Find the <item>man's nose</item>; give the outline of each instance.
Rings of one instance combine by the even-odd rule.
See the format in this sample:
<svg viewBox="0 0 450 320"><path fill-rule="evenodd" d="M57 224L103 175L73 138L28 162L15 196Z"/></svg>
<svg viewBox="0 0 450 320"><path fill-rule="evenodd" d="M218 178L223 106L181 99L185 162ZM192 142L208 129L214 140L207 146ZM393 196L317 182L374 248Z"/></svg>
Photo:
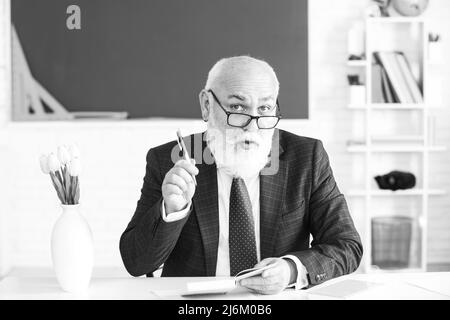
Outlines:
<svg viewBox="0 0 450 320"><path fill-rule="evenodd" d="M244 131L254 132L258 131L259 127L258 129L257 119L252 119L249 124L245 127L244 128L243 127Z"/></svg>

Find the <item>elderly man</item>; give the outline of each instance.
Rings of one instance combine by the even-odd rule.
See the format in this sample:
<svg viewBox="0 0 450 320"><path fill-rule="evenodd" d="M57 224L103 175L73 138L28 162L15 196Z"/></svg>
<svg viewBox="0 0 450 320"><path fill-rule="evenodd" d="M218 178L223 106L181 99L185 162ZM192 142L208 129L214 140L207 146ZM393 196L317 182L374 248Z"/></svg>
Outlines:
<svg viewBox="0 0 450 320"><path fill-rule="evenodd" d="M203 120L207 123L207 132L186 138L193 160L175 160L173 156L177 143L173 142L151 149L147 155L146 174L136 210L120 241L122 259L129 273L134 276L149 275L163 265L162 276L232 276L247 268L269 266L262 274L242 280L239 284L259 293L275 294L290 286L299 289L315 285L332 278L353 272L359 265L363 251L359 235L356 231L345 200L335 182L326 151L319 140L299 136L275 128L281 118L278 100L279 84L275 72L266 62L246 56L221 59L210 70L205 88L199 96ZM200 141L200 153L196 152L196 142ZM310 245L310 234L314 238Z"/></svg>

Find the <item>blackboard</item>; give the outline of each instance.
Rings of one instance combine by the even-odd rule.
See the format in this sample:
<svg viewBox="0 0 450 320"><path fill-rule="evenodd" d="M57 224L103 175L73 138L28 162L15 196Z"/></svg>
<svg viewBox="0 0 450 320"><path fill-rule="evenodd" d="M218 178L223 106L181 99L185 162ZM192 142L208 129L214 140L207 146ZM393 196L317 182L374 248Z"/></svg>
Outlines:
<svg viewBox="0 0 450 320"><path fill-rule="evenodd" d="M308 119L308 19L307 0L38 0L11 0L12 22L16 29L31 70L35 78L69 111L127 111L130 118L165 117L188 118L200 118L198 94L205 84L208 71L217 60L223 57L247 54L267 61L275 68L281 85L279 97L282 113L285 118ZM81 30L69 30L65 24L69 15L65 12L70 5L78 5L81 10Z"/></svg>

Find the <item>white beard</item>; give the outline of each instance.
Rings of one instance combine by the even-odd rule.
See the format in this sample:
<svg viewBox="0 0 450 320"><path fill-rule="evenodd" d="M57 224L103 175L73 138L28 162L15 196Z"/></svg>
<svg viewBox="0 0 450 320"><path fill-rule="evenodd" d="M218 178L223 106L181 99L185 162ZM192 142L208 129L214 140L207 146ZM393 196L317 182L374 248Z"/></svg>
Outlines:
<svg viewBox="0 0 450 320"><path fill-rule="evenodd" d="M269 155L272 145L273 130L265 130L263 138L259 133L243 132L240 128L226 129L224 133L214 127L210 120L208 123L208 128L206 137L208 146L214 156L217 168L224 169L230 175L234 177L240 177L244 178L251 177L258 175L262 169L266 166L269 161Z"/></svg>

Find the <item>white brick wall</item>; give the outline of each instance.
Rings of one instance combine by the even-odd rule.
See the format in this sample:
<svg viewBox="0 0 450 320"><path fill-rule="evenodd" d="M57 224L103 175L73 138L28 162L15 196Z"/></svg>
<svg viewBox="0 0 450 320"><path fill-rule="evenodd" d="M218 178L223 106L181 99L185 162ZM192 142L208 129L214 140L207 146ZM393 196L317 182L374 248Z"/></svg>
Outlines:
<svg viewBox="0 0 450 320"><path fill-rule="evenodd" d="M175 128L180 127L184 134L205 130L202 121L165 120L131 121L120 123L96 122L48 123L12 123L8 122L10 107L3 92L0 103L0 273L9 265L26 266L51 266L49 239L52 227L60 212L56 196L47 177L41 174L38 165L38 154L52 150L59 144L75 142L80 146L84 168L81 184L83 211L94 232L96 266L122 266L118 247L120 236L134 211L139 195L145 168L145 155L148 148L173 139ZM361 11L368 1L354 0L310 0L310 75L312 120L308 121L285 121L281 127L299 134L322 139L329 154L336 178L342 191L354 186L362 158L346 153L346 140L352 139L358 131L358 123L361 119L360 115L347 109L348 100L346 75L350 71L346 66L347 31L353 22L361 17ZM430 208L428 256L429 262L450 262L450 198L446 196L431 199ZM450 56L450 2L446 0L432 0L427 14L434 22L436 30L443 35L445 41L445 56ZM433 186L450 190L450 152L431 156L434 164L431 169ZM450 147L449 103L450 93L445 91L446 109L436 111L438 129L436 137L438 143ZM0 0L3 23L0 23L0 51L5 49L4 22L9 19L7 14L8 0ZM8 88L5 72L8 58L0 53L0 88ZM450 83L450 62L435 71L446 83ZM356 210L352 212L358 226L364 213ZM348 199L352 207L354 200Z"/></svg>

